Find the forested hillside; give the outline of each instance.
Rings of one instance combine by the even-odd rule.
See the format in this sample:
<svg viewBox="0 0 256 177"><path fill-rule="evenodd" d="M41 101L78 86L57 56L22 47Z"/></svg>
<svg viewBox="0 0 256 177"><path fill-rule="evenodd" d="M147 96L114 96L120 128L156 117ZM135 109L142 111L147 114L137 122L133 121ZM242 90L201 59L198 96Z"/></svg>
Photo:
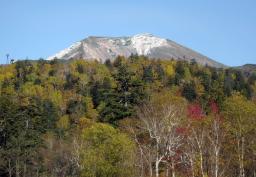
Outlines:
<svg viewBox="0 0 256 177"><path fill-rule="evenodd" d="M12 64L0 66L0 177L7 177L144 177L236 177L256 177L256 71L245 74L241 71L233 68L221 69L198 65L195 61L189 63L184 61L170 60L150 60L142 56L133 55L128 58L119 56L112 62L108 59L104 64L96 61L76 60L64 61L58 60L18 61Z"/></svg>

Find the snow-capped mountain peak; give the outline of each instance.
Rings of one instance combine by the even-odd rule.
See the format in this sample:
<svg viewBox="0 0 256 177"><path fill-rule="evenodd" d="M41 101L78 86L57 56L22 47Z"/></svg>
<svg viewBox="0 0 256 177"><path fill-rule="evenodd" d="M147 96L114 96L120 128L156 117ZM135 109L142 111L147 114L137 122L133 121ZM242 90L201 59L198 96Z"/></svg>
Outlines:
<svg viewBox="0 0 256 177"><path fill-rule="evenodd" d="M48 58L50 60L55 58L68 60L69 59L82 59L91 60L89 59L98 60L103 62L108 59L114 60L119 54L123 56L128 57L132 54L144 55L150 58L169 59L178 59L191 61L192 59L203 65L206 65L218 67L222 67L225 66L201 54L167 39L158 37L153 35L149 33L142 33L144 34L139 34L129 37L102 37L92 36L80 41L75 43L69 47Z"/></svg>

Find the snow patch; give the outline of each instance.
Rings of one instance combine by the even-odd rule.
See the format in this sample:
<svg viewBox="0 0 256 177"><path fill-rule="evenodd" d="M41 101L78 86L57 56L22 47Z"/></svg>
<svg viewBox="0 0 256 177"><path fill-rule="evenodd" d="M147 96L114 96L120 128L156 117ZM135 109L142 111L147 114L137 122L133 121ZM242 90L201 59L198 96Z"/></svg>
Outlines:
<svg viewBox="0 0 256 177"><path fill-rule="evenodd" d="M152 48L160 47L163 46L167 46L168 44L166 39L164 39L160 38L148 33L144 33L146 34L140 34L136 35L131 38L131 44L136 50L138 55L146 55L150 54Z"/></svg>
<svg viewBox="0 0 256 177"><path fill-rule="evenodd" d="M47 60L52 60L56 58L58 59L62 59L65 55L70 54L71 51L78 48L79 46L80 48L81 42L77 42L73 44L69 47L61 51L54 55L47 58Z"/></svg>

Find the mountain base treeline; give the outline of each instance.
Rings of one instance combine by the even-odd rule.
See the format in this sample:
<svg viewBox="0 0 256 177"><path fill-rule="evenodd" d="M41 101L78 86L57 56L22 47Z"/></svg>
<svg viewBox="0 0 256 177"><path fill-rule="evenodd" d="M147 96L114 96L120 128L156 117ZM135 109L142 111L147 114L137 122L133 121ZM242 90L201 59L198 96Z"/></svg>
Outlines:
<svg viewBox="0 0 256 177"><path fill-rule="evenodd" d="M144 177L256 177L256 71L244 74L241 70L228 68L220 69L198 65L195 61L190 62L173 60L151 60L142 56L133 55L128 58L119 56L113 61L107 60L104 64L96 61L74 60L66 61L58 60L18 61L12 64L0 66L0 177L6 177Z"/></svg>

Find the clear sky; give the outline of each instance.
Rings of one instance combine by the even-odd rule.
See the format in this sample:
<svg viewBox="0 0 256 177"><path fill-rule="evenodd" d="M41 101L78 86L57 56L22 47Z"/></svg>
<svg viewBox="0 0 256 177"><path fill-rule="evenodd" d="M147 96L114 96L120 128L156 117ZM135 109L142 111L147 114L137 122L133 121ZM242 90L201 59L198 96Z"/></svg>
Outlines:
<svg viewBox="0 0 256 177"><path fill-rule="evenodd" d="M178 42L224 64L232 66L241 65L247 63L256 63L256 0L0 0L0 63L6 63L6 54L9 53L11 58L30 58L37 59L41 57L45 58L67 47L74 42L81 40L91 35L106 36L127 36L146 32Z"/></svg>

